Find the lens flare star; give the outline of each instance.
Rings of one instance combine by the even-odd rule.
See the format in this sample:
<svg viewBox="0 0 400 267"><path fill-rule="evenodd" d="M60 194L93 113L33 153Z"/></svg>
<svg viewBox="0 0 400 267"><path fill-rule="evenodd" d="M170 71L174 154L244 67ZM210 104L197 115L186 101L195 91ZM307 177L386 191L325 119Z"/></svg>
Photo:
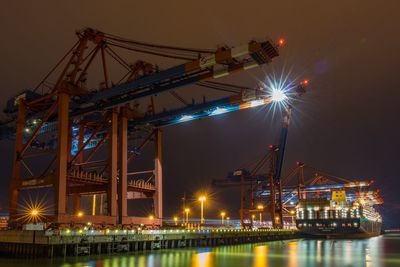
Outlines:
<svg viewBox="0 0 400 267"><path fill-rule="evenodd" d="M29 200L24 200L23 203L20 208L21 210L21 214L17 221L19 221L24 224L32 223L36 224L37 223L44 222L49 214L49 208L46 204L45 200L44 199L38 200L39 199L34 200L30 197L29 196Z"/></svg>

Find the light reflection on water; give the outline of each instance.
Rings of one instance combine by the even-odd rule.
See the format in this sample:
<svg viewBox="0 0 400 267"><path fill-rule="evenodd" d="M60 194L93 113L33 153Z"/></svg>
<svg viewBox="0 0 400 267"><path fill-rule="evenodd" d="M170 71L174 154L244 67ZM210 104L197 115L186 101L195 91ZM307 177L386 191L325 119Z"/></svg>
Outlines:
<svg viewBox="0 0 400 267"><path fill-rule="evenodd" d="M96 256L85 258L79 257L68 258L65 263L61 260L40 260L28 264L32 267L58 266L63 267L156 267L160 266L171 267L213 267L226 266L233 267L240 266L265 267L280 266L299 267L338 266L342 267L351 266L379 267L384 266L400 266L400 236L383 236L364 240L295 240L281 241L210 248L167 250L143 253ZM10 260L0 259L0 266L14 267L27 266L27 260Z"/></svg>

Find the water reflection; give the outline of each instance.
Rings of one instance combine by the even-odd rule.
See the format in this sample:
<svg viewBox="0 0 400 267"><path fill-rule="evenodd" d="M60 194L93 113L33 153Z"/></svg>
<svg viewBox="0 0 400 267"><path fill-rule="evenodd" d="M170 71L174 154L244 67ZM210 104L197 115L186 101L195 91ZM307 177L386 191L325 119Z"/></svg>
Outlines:
<svg viewBox="0 0 400 267"><path fill-rule="evenodd" d="M298 241L292 241L294 242L289 242L288 247L288 261L289 259L288 267L297 267L298 265L297 251L297 247Z"/></svg>
<svg viewBox="0 0 400 267"><path fill-rule="evenodd" d="M260 246L256 246L254 249L254 262L253 267L267 267L268 265L268 261L267 257L268 253L268 247L267 245L264 245Z"/></svg>
<svg viewBox="0 0 400 267"><path fill-rule="evenodd" d="M141 253L101 256L93 256L86 258L69 258L64 262L60 260L40 260L28 264L32 267L60 266L65 267L159 267L213 267L227 266L231 267L242 266L264 267L273 266L306 267L323 266L338 266L342 267L351 266L372 267L389 266L400 266L400 236L383 236L364 240L293 240L231 246L212 248L169 250ZM0 259L0 266L14 267L27 266L26 261L20 260L8 260Z"/></svg>

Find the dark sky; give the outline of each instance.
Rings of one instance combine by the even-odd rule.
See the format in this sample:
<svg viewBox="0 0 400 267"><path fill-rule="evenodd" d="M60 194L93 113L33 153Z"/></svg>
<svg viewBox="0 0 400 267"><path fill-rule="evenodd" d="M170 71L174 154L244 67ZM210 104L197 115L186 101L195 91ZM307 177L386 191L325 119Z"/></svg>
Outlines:
<svg viewBox="0 0 400 267"><path fill-rule="evenodd" d="M257 79L263 79L263 71L280 73L284 67L292 70L292 76L309 78L312 84L294 116L290 131L284 173L288 173L297 159L339 176L358 179L374 178L385 199L383 210L385 223L390 226L400 226L400 183L398 170L400 143L400 121L398 117L400 104L400 34L400 2L396 0L376 1L202 1L187 1L114 1L112 6L109 1L55 1L10 1L2 3L0 14L1 41L0 46L0 106L4 107L6 99L24 89L34 86L76 40L73 32L87 26L133 39L163 44L204 48L215 47L220 44L237 45L248 42L252 38L270 37L274 39L284 36L287 40L280 57L270 66L231 76L223 81L252 86ZM165 188L164 195L166 216L174 213L182 192L194 193L201 188L207 188L212 178L224 177L228 171L263 154L268 144L276 141L280 121L274 121L260 108L236 113L214 119L187 123L165 129ZM12 146L10 142L0 141L1 187L7 189L11 168ZM227 208L232 215L239 204L239 195L219 191L213 195L213 211L209 211L210 216L215 215L218 208ZM1 207L7 206L6 190L0 194Z"/></svg>

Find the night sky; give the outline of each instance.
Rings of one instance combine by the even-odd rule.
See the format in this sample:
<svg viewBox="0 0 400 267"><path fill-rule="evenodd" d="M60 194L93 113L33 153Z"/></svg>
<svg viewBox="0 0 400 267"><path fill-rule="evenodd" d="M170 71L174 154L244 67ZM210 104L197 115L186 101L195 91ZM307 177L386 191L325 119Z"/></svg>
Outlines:
<svg viewBox="0 0 400 267"><path fill-rule="evenodd" d="M219 44L239 45L254 39L286 37L287 43L273 63L260 69L235 74L222 81L251 86L264 79L266 73L286 73L291 70L290 76L311 79L309 91L297 105L290 128L284 168L285 175L293 168L297 160L339 176L354 179L374 179L385 200L382 210L386 226L400 227L400 182L398 168L400 161L400 121L398 117L400 105L400 15L400 2L396 0L374 1L185 1L115 1L111 6L109 1L49 1L10 1L2 4L0 11L1 40L0 45L0 107L4 107L6 100L20 91L35 86L54 64L76 40L74 32L85 27L89 27L137 40L170 45L204 48L214 48ZM221 116L217 118L185 123L164 129L164 214L169 217L179 210L180 199L184 191L191 197L201 190L211 191L212 199L206 207L206 216L217 217L217 212L224 207L236 219L239 205L238 190L209 189L212 178L224 178L227 172L259 158L267 149L268 144L277 142L279 127L279 114L274 118L263 109L257 108ZM2 212L6 211L13 145L11 141L0 141L0 204Z"/></svg>

